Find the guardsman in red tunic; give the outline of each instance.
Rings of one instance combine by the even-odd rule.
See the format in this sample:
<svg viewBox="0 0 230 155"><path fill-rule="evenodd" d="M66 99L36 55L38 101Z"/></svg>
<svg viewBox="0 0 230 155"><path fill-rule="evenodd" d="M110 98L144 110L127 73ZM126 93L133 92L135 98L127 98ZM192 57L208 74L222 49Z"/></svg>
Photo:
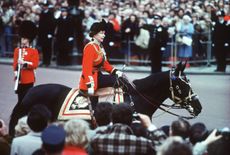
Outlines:
<svg viewBox="0 0 230 155"><path fill-rule="evenodd" d="M20 41L20 47L15 48L14 53L13 69L15 74L15 91L18 95L18 104L20 104L23 98L27 92L31 87L33 87L35 80L35 70L38 66L39 62L39 57L38 50L30 47L30 44L36 35L36 28L35 24L30 21L24 21L21 25L19 29Z"/></svg>
<svg viewBox="0 0 230 155"><path fill-rule="evenodd" d="M95 91L99 88L108 87L112 87L117 84L116 83L116 76L121 77L123 73L114 68L107 60L105 51L102 45L102 43L105 37L106 22L103 19L102 22L97 22L92 25L90 29L90 33L89 35L92 39L92 41L85 45L83 52L82 69L82 74L80 80L79 86L80 92L77 98L76 97L76 102L79 106L77 107L85 107L88 105L87 100L87 96L89 96L93 95ZM101 73L103 72L101 71L105 71L110 74L107 74Z"/></svg>

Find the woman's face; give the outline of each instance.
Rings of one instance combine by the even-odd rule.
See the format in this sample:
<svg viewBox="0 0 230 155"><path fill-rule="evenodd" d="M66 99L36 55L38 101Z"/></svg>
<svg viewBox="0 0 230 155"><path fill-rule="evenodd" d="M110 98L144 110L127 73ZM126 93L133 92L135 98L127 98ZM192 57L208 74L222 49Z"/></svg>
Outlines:
<svg viewBox="0 0 230 155"><path fill-rule="evenodd" d="M105 31L101 31L99 32L95 35L94 36L94 40L95 38L98 42L102 43L105 37Z"/></svg>

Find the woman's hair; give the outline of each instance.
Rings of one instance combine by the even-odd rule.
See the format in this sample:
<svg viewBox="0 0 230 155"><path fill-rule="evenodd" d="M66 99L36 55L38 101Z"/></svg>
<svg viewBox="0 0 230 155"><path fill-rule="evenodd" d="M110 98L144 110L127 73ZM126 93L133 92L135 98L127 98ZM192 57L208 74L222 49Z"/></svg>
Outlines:
<svg viewBox="0 0 230 155"><path fill-rule="evenodd" d="M25 116L21 118L18 120L17 126L16 124L15 129L15 137L21 136L25 135L31 130L27 123L27 116Z"/></svg>
<svg viewBox="0 0 230 155"><path fill-rule="evenodd" d="M90 29L89 36L92 37L101 31L105 31L106 29L106 23L104 19L100 22L97 22L93 23Z"/></svg>
<svg viewBox="0 0 230 155"><path fill-rule="evenodd" d="M164 142L159 148L157 154L158 155L173 155L171 154L180 155L192 155L192 149L190 145L180 137L178 136L174 136L167 138Z"/></svg>
<svg viewBox="0 0 230 155"><path fill-rule="evenodd" d="M89 130L89 125L86 121L79 119L72 119L68 121L67 121L64 126L64 130L66 131L66 136L65 141L66 145L77 146L77 147L86 148L88 146L89 142L88 132Z"/></svg>

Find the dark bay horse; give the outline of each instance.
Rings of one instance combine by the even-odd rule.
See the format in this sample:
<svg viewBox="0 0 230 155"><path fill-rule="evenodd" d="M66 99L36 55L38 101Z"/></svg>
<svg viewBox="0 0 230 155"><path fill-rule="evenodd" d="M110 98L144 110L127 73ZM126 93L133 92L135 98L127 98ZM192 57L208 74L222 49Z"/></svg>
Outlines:
<svg viewBox="0 0 230 155"><path fill-rule="evenodd" d="M124 78L120 82L125 91L129 94L130 98L133 102L133 106L136 112L146 114L151 117L153 114L166 99L169 98L177 105L187 110L191 115L196 116L201 112L202 107L196 94L193 92L189 81L184 73L185 65L181 61L174 70L156 73L141 79L138 79L131 82ZM14 128L19 118L27 114L30 109L33 105L40 104L46 105L51 112L53 117L53 121L57 119L58 114L64 100L71 88L63 85L57 84L44 84L33 87L27 94L24 98L21 104L17 107L15 107L11 115L10 124L9 123L10 134L13 135L14 133Z"/></svg>

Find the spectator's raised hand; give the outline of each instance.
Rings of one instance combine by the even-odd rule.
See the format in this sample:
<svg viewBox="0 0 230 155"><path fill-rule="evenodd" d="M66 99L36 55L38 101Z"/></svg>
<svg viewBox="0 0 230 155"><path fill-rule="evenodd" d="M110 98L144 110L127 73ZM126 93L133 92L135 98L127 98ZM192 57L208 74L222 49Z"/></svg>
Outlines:
<svg viewBox="0 0 230 155"><path fill-rule="evenodd" d="M7 128L4 121L1 119L0 120L0 137L3 136L7 135L8 131L7 132Z"/></svg>
<svg viewBox="0 0 230 155"><path fill-rule="evenodd" d="M222 135L216 135L217 129L214 129L209 136L205 139L204 143L207 145L208 145L221 138L222 138Z"/></svg>

